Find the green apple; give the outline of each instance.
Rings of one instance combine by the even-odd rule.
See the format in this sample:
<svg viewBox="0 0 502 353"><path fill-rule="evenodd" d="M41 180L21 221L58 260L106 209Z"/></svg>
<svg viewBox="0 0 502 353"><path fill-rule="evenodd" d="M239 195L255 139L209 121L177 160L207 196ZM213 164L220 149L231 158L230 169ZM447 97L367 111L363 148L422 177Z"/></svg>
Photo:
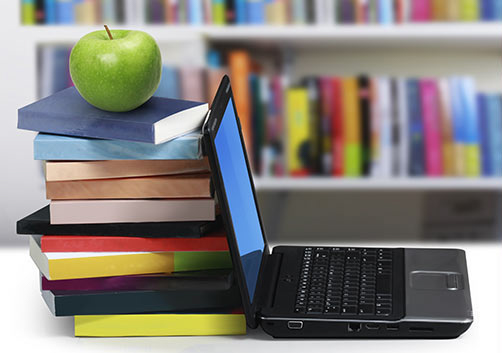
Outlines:
<svg viewBox="0 0 502 353"><path fill-rule="evenodd" d="M80 39L73 48L71 52L69 65L71 77L78 91L87 102L103 110L118 112L130 111L145 103L155 92L160 82L162 63L160 51L156 41L148 34L142 31L126 30L112 30L108 33L104 30L89 33Z"/></svg>

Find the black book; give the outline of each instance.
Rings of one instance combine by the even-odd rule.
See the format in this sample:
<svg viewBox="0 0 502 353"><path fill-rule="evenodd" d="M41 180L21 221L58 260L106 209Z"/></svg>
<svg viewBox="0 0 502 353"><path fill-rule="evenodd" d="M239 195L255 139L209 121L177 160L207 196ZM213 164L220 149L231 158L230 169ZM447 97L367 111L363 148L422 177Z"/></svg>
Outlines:
<svg viewBox="0 0 502 353"><path fill-rule="evenodd" d="M45 1L43 0L35 0L35 22L38 24L44 24L45 22Z"/></svg>
<svg viewBox="0 0 502 353"><path fill-rule="evenodd" d="M369 175L371 162L371 144L370 107L370 93L369 80L367 76L361 76L358 80L359 101L361 121L361 167L362 175L367 176Z"/></svg>
<svg viewBox="0 0 502 353"><path fill-rule="evenodd" d="M115 4L116 18L117 23L125 23L125 3L124 5L125 0L115 0Z"/></svg>
<svg viewBox="0 0 502 353"><path fill-rule="evenodd" d="M50 224L50 213L49 206L47 206L22 219L17 222L17 234L40 235L82 235L97 236L101 235L108 236L151 237L177 237L198 238L211 231L217 230L221 223L219 218L215 221L174 222L156 222L134 223L81 224L70 224L54 225Z"/></svg>
<svg viewBox="0 0 502 353"><path fill-rule="evenodd" d="M208 310L230 310L241 306L239 287L234 283L229 289L219 290L179 290L157 291L150 290L130 291L117 291L113 292L99 291L42 291L42 296L50 310L56 316L93 315L130 314L197 312Z"/></svg>
<svg viewBox="0 0 502 353"><path fill-rule="evenodd" d="M321 118L320 91L320 80L316 77L306 77L303 81L303 85L307 88L308 92L310 125L310 148L309 155L310 153L309 169L312 174L320 174L322 170L322 138L323 134Z"/></svg>

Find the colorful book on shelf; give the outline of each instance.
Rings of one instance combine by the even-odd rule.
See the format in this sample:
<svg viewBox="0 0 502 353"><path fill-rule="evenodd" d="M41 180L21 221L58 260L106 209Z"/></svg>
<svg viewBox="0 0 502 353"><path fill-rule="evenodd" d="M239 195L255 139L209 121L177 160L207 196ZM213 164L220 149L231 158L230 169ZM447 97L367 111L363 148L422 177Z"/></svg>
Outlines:
<svg viewBox="0 0 502 353"><path fill-rule="evenodd" d="M308 98L308 91L304 88L289 88L286 92L286 105L287 147L286 149L288 174L295 176L307 175L310 157L309 151L310 127L309 107Z"/></svg>
<svg viewBox="0 0 502 353"><path fill-rule="evenodd" d="M371 113L370 117L371 139L371 169L370 173L372 177L380 177L381 175L380 169L381 155L381 133L380 104L379 102L381 93L379 91L379 87L380 83L378 78L370 78L370 95Z"/></svg>
<svg viewBox="0 0 502 353"><path fill-rule="evenodd" d="M395 23L394 2L393 0L379 0L378 2L379 6L378 10L379 16L379 23L383 25L389 25Z"/></svg>
<svg viewBox="0 0 502 353"><path fill-rule="evenodd" d="M193 160L201 158L200 144L202 135L199 133L188 134L177 138L168 142L157 145L148 143L117 140L95 139L74 137L59 135L45 134L39 133L34 140L34 160L62 160L67 161L71 160L75 161L80 160L84 161L95 160L184 160L188 159Z"/></svg>
<svg viewBox="0 0 502 353"><path fill-rule="evenodd" d="M132 314L162 313L204 310L224 310L241 306L238 286L235 284L228 289L198 289L188 290L182 289L160 290L109 291L42 291L42 296L47 305L54 316L97 315Z"/></svg>
<svg viewBox="0 0 502 353"><path fill-rule="evenodd" d="M361 150L362 146L361 141L361 115L359 105L357 79L353 77L351 78L342 78L343 121L344 131L344 175L348 177L356 177L361 176L362 172L361 167Z"/></svg>
<svg viewBox="0 0 502 353"><path fill-rule="evenodd" d="M454 153L454 174L457 176L464 176L465 170L465 145L466 127L465 116L463 109L461 86L461 80L455 76L449 79L450 94L453 129Z"/></svg>
<svg viewBox="0 0 502 353"><path fill-rule="evenodd" d="M179 251L228 251L228 246L225 234L222 232L217 232L198 238L148 238L142 237L98 236L47 235L40 236L40 245L42 253L55 252L153 252L170 251L174 252Z"/></svg>
<svg viewBox="0 0 502 353"><path fill-rule="evenodd" d="M480 152L479 129L479 119L477 115L477 106L475 86L474 80L469 78L461 78L461 93L462 111L464 115L465 131L464 138L465 168L464 175L470 177L476 177L481 175L480 166Z"/></svg>
<svg viewBox="0 0 502 353"><path fill-rule="evenodd" d="M494 19L497 21L498 21L502 20L502 0L493 0L494 15Z"/></svg>
<svg viewBox="0 0 502 353"><path fill-rule="evenodd" d="M459 0L460 6L460 19L464 21L478 21L480 17L479 6L479 0Z"/></svg>
<svg viewBox="0 0 502 353"><path fill-rule="evenodd" d="M480 93L477 96L478 117L479 121L480 142L481 148L481 167L482 175L486 177L492 176L493 172L491 154L491 150L489 138L491 134L489 130L488 101L488 95Z"/></svg>
<svg viewBox="0 0 502 353"><path fill-rule="evenodd" d="M35 8L35 0L22 0L21 3L21 16L22 24L25 25L32 25L36 23Z"/></svg>
<svg viewBox="0 0 502 353"><path fill-rule="evenodd" d="M247 0L246 3L247 20L248 24L264 24L265 22L265 1L267 0Z"/></svg>
<svg viewBox="0 0 502 353"><path fill-rule="evenodd" d="M52 200L50 203L50 218L51 224L85 224L108 223L153 222L201 221L211 221L215 220L215 201L212 199L154 199L150 200L134 199L114 199L110 200Z"/></svg>
<svg viewBox="0 0 502 353"><path fill-rule="evenodd" d="M75 24L74 7L75 4L73 0L56 0L56 19L58 24Z"/></svg>
<svg viewBox="0 0 502 353"><path fill-rule="evenodd" d="M204 336L227 335L242 335L246 334L246 320L244 314L240 313L214 313L198 314L163 314L141 315L95 315L75 316L75 336L80 337L113 337L136 336Z"/></svg>
<svg viewBox="0 0 502 353"><path fill-rule="evenodd" d="M121 178L111 179L87 180L46 181L46 198L54 200L90 200L113 199L161 199L166 198L171 199L210 198L212 195L210 174L193 174L189 175L155 176Z"/></svg>
<svg viewBox="0 0 502 353"><path fill-rule="evenodd" d="M165 274L137 275L123 276L101 277L77 279L59 280L49 280L41 274L41 290L60 291L106 291L110 292L123 291L146 290L220 290L229 289L234 282L232 269L221 269L217 270L188 271Z"/></svg>
<svg viewBox="0 0 502 353"><path fill-rule="evenodd" d="M92 161L47 161L44 163L45 177L46 181L50 182L55 181L92 180L143 177L175 175L184 174L193 174L210 173L207 157L199 160L114 160Z"/></svg>
<svg viewBox="0 0 502 353"><path fill-rule="evenodd" d="M226 23L226 15L225 0L212 0L212 12L213 24L216 25L225 25Z"/></svg>
<svg viewBox="0 0 502 353"><path fill-rule="evenodd" d="M439 109L441 128L442 157L443 167L443 176L451 176L455 175L454 164L454 151L453 128L450 92L447 79L440 79L438 83L439 97Z"/></svg>
<svg viewBox="0 0 502 353"><path fill-rule="evenodd" d="M340 78L333 78L332 83L333 90L332 101L332 118L331 122L332 144L332 160L333 176L344 176L344 170L345 165L344 160L344 126L343 111L342 88L342 82Z"/></svg>
<svg viewBox="0 0 502 353"><path fill-rule="evenodd" d="M447 6L448 0L432 0L432 14L431 19L434 21L442 22L447 20Z"/></svg>
<svg viewBox="0 0 502 353"><path fill-rule="evenodd" d="M324 76L326 77L320 77L319 81L320 95L320 117L319 121L320 127L320 142L321 174L326 175L331 175L333 170L332 165L333 158L332 157L332 130L331 123L332 125L333 91L333 81L331 77Z"/></svg>
<svg viewBox="0 0 502 353"><path fill-rule="evenodd" d="M101 5L101 18L104 24L105 23L116 23L118 19L117 17L116 4L114 0L102 0L100 1ZM154 3L155 0L153 0Z"/></svg>
<svg viewBox="0 0 502 353"><path fill-rule="evenodd" d="M168 237L179 238L198 238L208 233L216 230L221 226L221 222L219 218L214 221L190 221L184 222L180 221L170 222L144 222L122 223L82 224L66 224L54 225L50 224L50 209L48 205L25 217L17 222L17 234L28 235L36 234L65 235L108 236L162 238Z"/></svg>
<svg viewBox="0 0 502 353"><path fill-rule="evenodd" d="M446 2L447 10L446 8L447 16L447 20L452 21L452 22L459 21L461 20L461 16L460 11L461 13L460 1L462 0L445 0Z"/></svg>
<svg viewBox="0 0 502 353"><path fill-rule="evenodd" d="M44 1L45 9L44 7L45 15L45 24L55 24L57 19L56 14L56 0L46 0Z"/></svg>
<svg viewBox="0 0 502 353"><path fill-rule="evenodd" d="M404 177L408 177L409 161L409 148L410 144L409 139L409 132L408 107L407 96L406 79L401 77L397 79L398 120L399 140L398 153L400 162L399 167L398 176Z"/></svg>
<svg viewBox="0 0 502 353"><path fill-rule="evenodd" d="M353 23L355 20L355 4L353 0L339 0L338 3L338 22L343 23Z"/></svg>
<svg viewBox="0 0 502 353"><path fill-rule="evenodd" d="M410 8L411 13L410 17L412 22L427 22L431 20L432 15L432 11L431 0L411 0L411 10Z"/></svg>
<svg viewBox="0 0 502 353"><path fill-rule="evenodd" d="M424 134L424 130L422 118L422 114L419 83L417 79L407 79L407 100L409 112L408 114L409 122L409 131L410 157L409 174L412 176L421 176L425 175Z"/></svg>
<svg viewBox="0 0 502 353"><path fill-rule="evenodd" d="M321 161L322 141L321 137L322 135L322 126L320 114L320 104L319 81L318 77L309 76L304 78L303 85L306 89L308 94L308 118L310 127L309 128L309 146L307 166L308 166L308 174L317 174L321 172L322 160Z"/></svg>
<svg viewBox="0 0 502 353"><path fill-rule="evenodd" d="M380 130L379 135L379 156L378 165L375 176L387 178L392 177L392 152L393 148L392 139L392 126L393 122L392 115L392 83L390 77L380 77L376 79L378 83L378 109L379 119L378 126Z"/></svg>
<svg viewBox="0 0 502 353"><path fill-rule="evenodd" d="M361 171L362 175L369 175L371 160L371 134L370 119L371 121L370 112L370 82L368 76L360 76L358 79L358 94L360 118L361 138Z"/></svg>
<svg viewBox="0 0 502 353"><path fill-rule="evenodd" d="M85 101L73 86L22 108L18 110L18 128L48 133L83 137L112 139L159 144L200 128L209 106L205 103L154 97L140 107L132 111L123 113L107 112L94 107Z"/></svg>
<svg viewBox="0 0 502 353"><path fill-rule="evenodd" d="M502 129L502 102L500 96L491 94L492 95L488 95L488 125L490 133L489 137L489 141L491 148L491 161L493 173L494 176L502 176Z"/></svg>
<svg viewBox="0 0 502 353"><path fill-rule="evenodd" d="M227 269L232 267L229 252L225 251L202 251L170 252L70 252L42 253L40 246L40 237L32 236L30 240L30 255L40 271L48 280L55 280L132 275L206 270L217 269Z"/></svg>
<svg viewBox="0 0 502 353"><path fill-rule="evenodd" d="M424 131L425 159L426 174L429 176L441 176L443 173L442 154L441 131L441 125L439 113L438 90L436 81L432 79L422 79L420 82L420 92Z"/></svg>
<svg viewBox="0 0 502 353"><path fill-rule="evenodd" d="M158 87L153 96L159 97L176 99L180 99L181 95L180 90L180 85L179 70L175 68L165 65L163 65L161 79Z"/></svg>
<svg viewBox="0 0 502 353"><path fill-rule="evenodd" d="M203 101L206 99L204 90L203 79L203 69L201 68L189 66L182 66L179 70L179 78L180 90L181 98L188 101Z"/></svg>

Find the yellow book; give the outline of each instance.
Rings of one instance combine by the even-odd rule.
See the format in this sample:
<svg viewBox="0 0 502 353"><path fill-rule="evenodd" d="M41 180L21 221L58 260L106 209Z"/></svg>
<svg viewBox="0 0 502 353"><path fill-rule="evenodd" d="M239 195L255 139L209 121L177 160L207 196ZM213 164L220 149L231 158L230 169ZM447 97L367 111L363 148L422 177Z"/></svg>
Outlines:
<svg viewBox="0 0 502 353"><path fill-rule="evenodd" d="M136 336L201 336L224 335L242 335L246 334L246 322L244 314L142 314L140 315L97 315L75 316L75 336L80 337L113 337Z"/></svg>
<svg viewBox="0 0 502 353"><path fill-rule="evenodd" d="M356 177L361 175L361 120L358 96L358 84L356 78L344 78L342 81L343 118L344 126L343 130L345 139L344 154L344 166L345 176Z"/></svg>
<svg viewBox="0 0 502 353"><path fill-rule="evenodd" d="M453 146L454 171L454 175L457 176L465 176L465 159L466 161L465 155L466 155L464 151L464 144L462 143L455 142Z"/></svg>
<svg viewBox="0 0 502 353"><path fill-rule="evenodd" d="M467 144L464 146L465 160L465 176L470 177L479 177L481 174L481 162L480 153L481 155L479 144Z"/></svg>
<svg viewBox="0 0 502 353"><path fill-rule="evenodd" d="M438 84L439 90L439 106L441 130L442 149L443 167L443 174L446 176L451 176L455 175L454 149L453 140L453 127L451 107L451 100L448 82L448 79L440 79Z"/></svg>
<svg viewBox="0 0 502 353"><path fill-rule="evenodd" d="M460 21L461 17L460 15L461 9L461 1L463 0L444 0L446 3L446 17L448 21L454 21L452 22Z"/></svg>
<svg viewBox="0 0 502 353"><path fill-rule="evenodd" d="M232 268L229 252L225 251L165 252L77 252L43 253L40 246L40 237L30 237L30 255L40 271L48 280L55 280L100 277L145 274L164 273Z"/></svg>
<svg viewBox="0 0 502 353"><path fill-rule="evenodd" d="M31 25L35 24L35 5L34 0L23 0L21 6L21 20L23 25Z"/></svg>
<svg viewBox="0 0 502 353"><path fill-rule="evenodd" d="M479 5L478 0L460 0L461 4L460 5L460 17L462 21L475 21L479 20Z"/></svg>
<svg viewBox="0 0 502 353"><path fill-rule="evenodd" d="M446 21L447 19L447 1L449 0L432 0L432 16L433 20L438 21Z"/></svg>
<svg viewBox="0 0 502 353"><path fill-rule="evenodd" d="M304 88L290 88L286 94L287 124L287 165L289 174L296 175L303 175L308 173L308 164L310 156L309 152L310 126L308 91Z"/></svg>

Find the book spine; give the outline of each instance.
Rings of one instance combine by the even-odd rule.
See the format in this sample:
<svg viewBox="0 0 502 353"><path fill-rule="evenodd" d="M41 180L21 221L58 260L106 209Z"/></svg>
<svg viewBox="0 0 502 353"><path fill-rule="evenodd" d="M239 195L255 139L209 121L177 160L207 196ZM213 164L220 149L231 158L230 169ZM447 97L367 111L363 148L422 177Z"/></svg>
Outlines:
<svg viewBox="0 0 502 353"><path fill-rule="evenodd" d="M306 89L302 88L290 88L286 93L287 119L287 145L288 171L290 175L297 176L307 175L310 156L309 151L310 127L310 122L308 100L308 93Z"/></svg>
<svg viewBox="0 0 502 353"><path fill-rule="evenodd" d="M345 176L350 177L357 177L362 175L361 166L361 117L358 98L358 93L357 78L345 78L342 80L343 90L343 102L344 136L345 140L344 153L344 158L345 164L344 166Z"/></svg>
<svg viewBox="0 0 502 353"><path fill-rule="evenodd" d="M202 0L189 0L188 3L188 11L189 23L192 25L200 25L204 24L204 16L203 5Z"/></svg>
<svg viewBox="0 0 502 353"><path fill-rule="evenodd" d="M412 176L422 176L425 174L424 139L424 132L422 118L422 111L420 101L420 93L418 80L414 79L409 79L407 82L407 91L409 130L410 152L410 169L409 174Z"/></svg>
<svg viewBox="0 0 502 353"><path fill-rule="evenodd" d="M492 164L490 145L489 117L488 114L488 96L484 94L477 94L477 102L479 122L480 139L481 147L481 165L482 175L486 177L492 176L493 173L492 168Z"/></svg>
<svg viewBox="0 0 502 353"><path fill-rule="evenodd" d="M359 108L361 120L361 171L362 175L369 175L371 160L371 142L370 109L370 95L369 78L366 76L362 76L358 78L358 90Z"/></svg>
<svg viewBox="0 0 502 353"><path fill-rule="evenodd" d="M57 23L60 24L71 24L75 23L74 10L74 4L72 0L56 0L56 13Z"/></svg>
<svg viewBox="0 0 502 353"><path fill-rule="evenodd" d="M425 22L430 21L430 20L432 16L432 9L430 0L411 0L412 2L411 14L411 18L413 22Z"/></svg>
<svg viewBox="0 0 502 353"><path fill-rule="evenodd" d="M309 172L315 174L320 173L322 164L321 156L322 146L322 142L321 138L322 134L322 129L320 111L320 104L319 81L317 77L312 76L305 78L304 83L308 93L309 120L310 128L309 147L310 153L308 165L309 165Z"/></svg>
<svg viewBox="0 0 502 353"><path fill-rule="evenodd" d="M226 13L225 4L225 0L213 0L212 3L213 25L225 25L226 23L226 16L225 11Z"/></svg>
<svg viewBox="0 0 502 353"><path fill-rule="evenodd" d="M398 84L397 80L392 77L390 81L391 87L391 149L392 147L391 156L391 170L392 176L400 176L401 166L400 152L399 148L401 144L401 136L399 126L399 105Z"/></svg>
<svg viewBox="0 0 502 353"><path fill-rule="evenodd" d="M339 0L339 22L342 23L354 23L355 21L355 9L354 2L351 0Z"/></svg>
<svg viewBox="0 0 502 353"><path fill-rule="evenodd" d="M478 0L460 0L460 14L461 20L469 22L477 21L479 18L479 11Z"/></svg>
<svg viewBox="0 0 502 353"><path fill-rule="evenodd" d="M299 25L308 23L307 22L307 14L306 3L302 0L291 0L292 4L291 3L292 9L292 23ZM247 0L248 2L254 0Z"/></svg>
<svg viewBox="0 0 502 353"><path fill-rule="evenodd" d="M46 21L45 9L45 5L44 1L46 0L35 0L35 22L38 24L44 24Z"/></svg>
<svg viewBox="0 0 502 353"><path fill-rule="evenodd" d="M499 21L501 21L502 19L502 0L492 0L494 1L493 6L494 20Z"/></svg>
<svg viewBox="0 0 502 353"><path fill-rule="evenodd" d="M265 20L265 13L264 0L247 0L246 4L247 16L247 23L250 24L264 24Z"/></svg>
<svg viewBox="0 0 502 353"><path fill-rule="evenodd" d="M381 175L380 159L381 153L381 140L380 136L381 130L380 109L379 96L379 80L376 78L372 78L370 81L370 89L371 113L370 117L371 133L371 177L380 177Z"/></svg>
<svg viewBox="0 0 502 353"><path fill-rule="evenodd" d="M344 159L344 130L343 107L343 103L342 96L343 96L341 79L337 78L333 78L332 83L333 87L332 104L332 136L333 140L332 145L332 154L333 158L332 162L333 170L333 175L341 177L345 174L344 168L345 164Z"/></svg>
<svg viewBox="0 0 502 353"><path fill-rule="evenodd" d="M45 0L45 23L49 25L51 25L56 23L56 0Z"/></svg>
<svg viewBox="0 0 502 353"><path fill-rule="evenodd" d="M424 79L420 81L420 91L423 116L424 132L425 154L425 161L426 171L428 176L439 176L443 174L441 147L441 137L439 113L438 101L437 100L438 97L437 82L431 79Z"/></svg>
<svg viewBox="0 0 502 353"><path fill-rule="evenodd" d="M246 333L246 320L243 314L184 314L180 315L172 314L156 314L154 315L111 315L95 316L91 315L81 316L75 316L75 336L100 337L147 336L202 336L225 335L238 335Z"/></svg>
<svg viewBox="0 0 502 353"><path fill-rule="evenodd" d="M451 103L453 130L454 152L454 168L456 176L464 176L465 168L465 155L464 151L465 131L465 123L462 105L461 84L459 78L454 77L449 80Z"/></svg>
<svg viewBox="0 0 502 353"><path fill-rule="evenodd" d="M481 0L480 7L480 12L481 16L480 16L483 21L491 21L495 19L494 7L495 1L493 0Z"/></svg>
<svg viewBox="0 0 502 353"><path fill-rule="evenodd" d="M404 177L408 176L409 166L409 136L408 132L409 130L407 93L406 86L406 80L403 78L399 78L397 81L397 90L398 112L398 122L399 136L400 138L398 147L399 163L399 169L398 174L400 177Z"/></svg>
<svg viewBox="0 0 502 353"><path fill-rule="evenodd" d="M35 0L22 0L21 5L21 21L23 25L33 25L36 23L35 4Z"/></svg>
<svg viewBox="0 0 502 353"><path fill-rule="evenodd" d="M380 130L380 145L379 176L381 177L388 178L392 176L392 90L390 77L382 77L378 79L378 96L379 108Z"/></svg>
<svg viewBox="0 0 502 353"><path fill-rule="evenodd" d="M446 176L451 176L455 175L454 160L454 151L453 130L452 117L450 93L447 79L441 79L438 84L439 94L439 103L442 139L443 174Z"/></svg>
<svg viewBox="0 0 502 353"><path fill-rule="evenodd" d="M333 106L332 101L333 94L332 81L331 77L322 77L320 80L320 92L321 98L320 102L321 106L321 144L322 174L326 175L330 175L332 171L332 157L331 153L332 149L332 135L331 133L332 129L331 125L332 121L332 110Z"/></svg>
<svg viewBox="0 0 502 353"><path fill-rule="evenodd" d="M246 0L235 0L235 23L241 25L248 23L247 22L247 5Z"/></svg>
<svg viewBox="0 0 502 353"><path fill-rule="evenodd" d="M383 25L388 25L393 24L395 20L394 17L394 13L393 0L381 0L378 2L379 6L379 23Z"/></svg>
<svg viewBox="0 0 502 353"><path fill-rule="evenodd" d="M493 176L502 176L502 153L499 152L502 151L502 104L501 97L497 95L489 95L489 111L488 115L490 136L489 135L491 161L493 173Z"/></svg>
<svg viewBox="0 0 502 353"><path fill-rule="evenodd" d="M473 79L467 78L463 78L461 84L463 111L465 122L465 175L471 177L476 177L480 175L480 154L479 131L476 101L475 83Z"/></svg>

